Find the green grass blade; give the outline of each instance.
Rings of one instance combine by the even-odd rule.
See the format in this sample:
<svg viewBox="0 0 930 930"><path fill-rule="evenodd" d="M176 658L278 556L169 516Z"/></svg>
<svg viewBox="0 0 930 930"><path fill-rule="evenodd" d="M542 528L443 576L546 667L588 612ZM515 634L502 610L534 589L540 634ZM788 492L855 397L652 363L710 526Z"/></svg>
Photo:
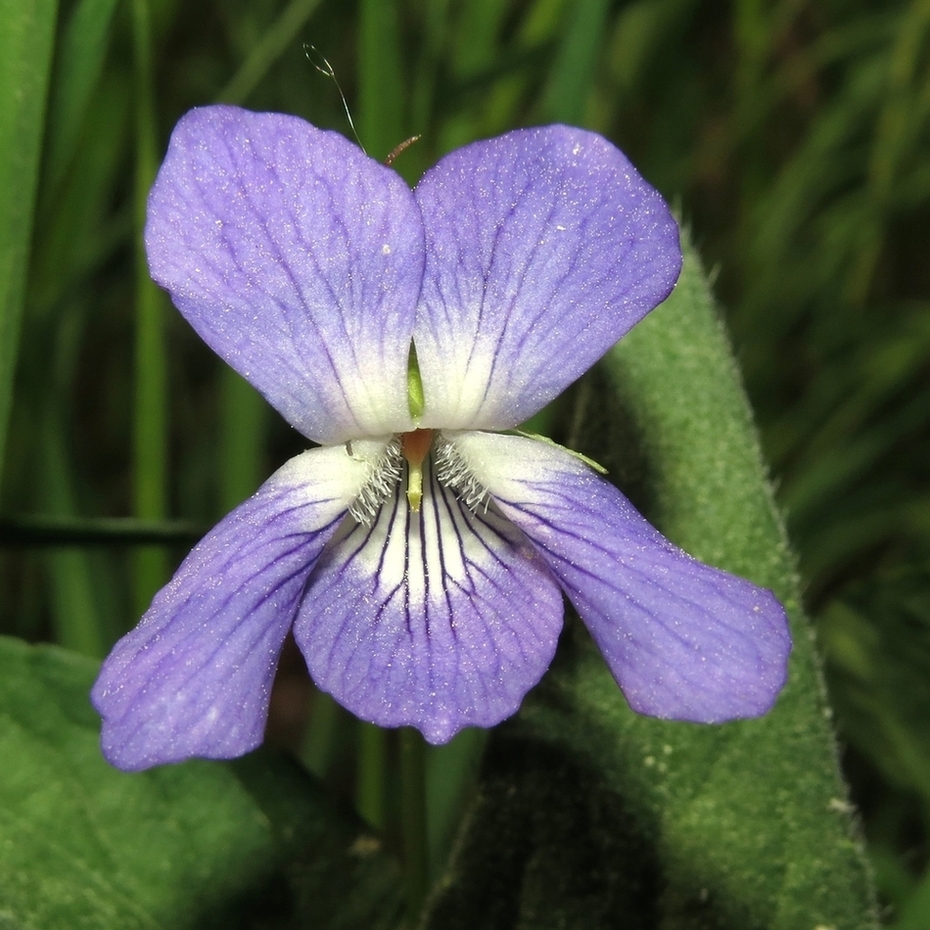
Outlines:
<svg viewBox="0 0 930 930"><path fill-rule="evenodd" d="M411 93L411 126L416 133L425 133L430 126L438 80L441 73L443 50L449 34L449 0L433 0L426 5L423 16L423 39L419 52L415 78Z"/></svg>
<svg viewBox="0 0 930 930"><path fill-rule="evenodd" d="M327 693L318 691L314 695L312 703L310 723L298 753L300 760L308 771L321 779L325 778L329 772L335 758L338 740L338 731L347 713Z"/></svg>
<svg viewBox="0 0 930 930"><path fill-rule="evenodd" d="M871 214L861 233L857 259L852 268L847 290L854 305L864 307L871 294L874 277L887 235L886 226L896 179L910 139L913 135L915 85L922 91L924 82L915 80L930 27L930 1L919 0L909 4L906 13L901 17L898 35L890 51L888 83L872 144L868 169L868 197Z"/></svg>
<svg viewBox="0 0 930 930"><path fill-rule="evenodd" d="M183 521L148 522L124 517L85 518L57 513L55 516L31 516L0 517L0 546L52 548L71 547L101 547L122 548L137 545L185 546L189 549L204 536L209 527Z"/></svg>
<svg viewBox="0 0 930 930"><path fill-rule="evenodd" d="M377 830L384 830L387 822L387 764L388 758L387 733L384 729L360 720L358 727L358 782L356 790L356 807L360 815Z"/></svg>
<svg viewBox="0 0 930 930"><path fill-rule="evenodd" d="M279 58L289 49L296 51L294 44L296 36L319 6L321 0L292 0L275 21L234 76L218 95L218 102L243 104Z"/></svg>
<svg viewBox="0 0 930 930"><path fill-rule="evenodd" d="M586 104L593 86L599 51L606 33L607 16L610 5L606 0L582 0L568 9L569 21L550 72L547 86L541 103L544 119L578 125L585 123Z"/></svg>
<svg viewBox="0 0 930 930"><path fill-rule="evenodd" d="M57 6L56 0L0 0L0 130L0 469L2 465L10 410L32 226Z"/></svg>
<svg viewBox="0 0 930 930"><path fill-rule="evenodd" d="M147 198L157 170L157 137L154 96L149 0L133 0L131 7L133 33L136 125L135 130L136 156L134 187L136 333L135 352L134 441L134 515L144 520L161 520L167 513L167 355L165 337L165 297L149 276L142 235L145 223ZM143 612L167 574L167 558L163 549L142 549L137 553L134 586L134 605L137 613Z"/></svg>
<svg viewBox="0 0 930 930"><path fill-rule="evenodd" d="M46 557L49 581L50 609L56 643L92 658L102 658L110 645L98 606L98 595L104 595L95 584L92 557L86 550L54 548ZM70 514L76 512L70 457L66 446L67 432L57 418L47 412L45 418L40 491L46 511L56 514Z"/></svg>
<svg viewBox="0 0 930 930"><path fill-rule="evenodd" d="M437 129L439 150L445 152L489 133L489 105L494 101L487 96L489 90L499 93L496 82L486 82L484 77L503 61L501 38L510 6L505 0L475 0L467 4L459 4L449 12L446 33L444 69L448 74L447 80L466 86L476 80L482 82L483 94L469 107L442 109Z"/></svg>
<svg viewBox="0 0 930 930"><path fill-rule="evenodd" d="M426 781L426 744L420 732L411 727L402 727L399 734L400 753L401 797L404 868L408 922L412 925L416 925L429 888L429 862Z"/></svg>
<svg viewBox="0 0 930 930"><path fill-rule="evenodd" d="M396 0L362 0L360 5L359 44L359 73L358 130L363 145L371 156L379 160L383 159L399 144L404 141L405 87L402 77L400 35Z"/></svg>
<svg viewBox="0 0 930 930"><path fill-rule="evenodd" d="M113 16L118 0L81 0L72 12L63 32L49 95L49 113L43 193L43 204L52 203L76 147L84 117L91 102L105 63L105 55Z"/></svg>
<svg viewBox="0 0 930 930"><path fill-rule="evenodd" d="M237 506L254 493L267 476L264 470L266 428L270 418L268 404L258 392L231 368L224 367L220 374L221 416L219 443L220 459L218 465L220 510L225 513Z"/></svg>
<svg viewBox="0 0 930 930"><path fill-rule="evenodd" d="M481 756L487 739L488 731L478 728L467 728L459 733L446 745L428 747L426 761L427 821L429 840L430 871L432 875L438 874L446 859L463 809L476 780Z"/></svg>

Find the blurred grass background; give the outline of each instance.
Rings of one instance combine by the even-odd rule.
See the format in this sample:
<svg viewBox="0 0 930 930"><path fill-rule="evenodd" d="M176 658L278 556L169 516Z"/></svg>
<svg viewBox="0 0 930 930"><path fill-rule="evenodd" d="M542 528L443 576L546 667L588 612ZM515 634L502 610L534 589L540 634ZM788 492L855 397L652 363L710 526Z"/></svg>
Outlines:
<svg viewBox="0 0 930 930"><path fill-rule="evenodd" d="M380 160L413 133L423 135L394 164L411 182L448 149L519 126L557 120L588 126L612 138L679 209L712 267L787 521L822 651L847 773L861 816L889 925L904 930L930 927L930 312L930 0L442 0L60 0L0 0L0 24L22 52L19 71L4 57L5 100L22 91L23 120L0 122L0 137L19 161L0 161L2 216L0 400L6 402L16 371L10 417L0 402L1 514L0 633L50 640L98 657L132 624L189 543L189 530L177 527L177 546L125 546L80 520L135 515L140 532L174 519L205 528L249 493L302 444L243 382L220 365L148 280L139 244L145 197L175 120L191 106L219 101L286 111L350 134L338 89L304 53L307 42L332 64L367 152ZM335 779L351 765L333 731L347 729L333 705L317 699L302 753L311 766ZM458 772L474 747L455 745L433 759L434 842L441 847L461 785L441 772ZM378 772L395 747L377 730L361 729L362 772ZM383 780L362 778L358 804L374 823L385 821ZM86 532L82 546L36 545L77 526ZM55 41L45 58L22 43L41 45L44 27ZM281 706L299 706L309 691L292 676L293 699Z"/></svg>

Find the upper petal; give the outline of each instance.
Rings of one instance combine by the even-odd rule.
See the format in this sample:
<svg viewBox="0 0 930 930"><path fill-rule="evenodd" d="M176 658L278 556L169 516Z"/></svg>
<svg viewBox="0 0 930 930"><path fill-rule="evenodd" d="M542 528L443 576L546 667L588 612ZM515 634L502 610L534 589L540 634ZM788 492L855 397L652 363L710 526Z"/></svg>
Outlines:
<svg viewBox="0 0 930 930"><path fill-rule="evenodd" d="M454 151L423 176L415 191L426 233L427 262L415 336L426 407L421 425L442 428L509 428L531 416L584 372L628 330L667 296L679 275L681 260L677 226L661 196L646 183L621 152L597 134L562 125L513 132Z"/></svg>
<svg viewBox="0 0 930 930"><path fill-rule="evenodd" d="M194 109L179 120L149 199L145 239L152 277L169 291L175 304L206 342L249 381L306 437L325 443L410 428L406 376L409 351L424 260L422 226L411 191L396 173L370 159L338 133L322 131L294 116L251 112L226 105Z"/></svg>
<svg viewBox="0 0 930 930"><path fill-rule="evenodd" d="M785 612L772 593L738 577L696 561L660 535L617 490L565 451L523 437L464 434L455 440L457 450L506 515L536 544L596 640L633 709L659 717L710 723L762 714L770 709L785 680L790 639Z"/></svg>
<svg viewBox="0 0 930 930"><path fill-rule="evenodd" d="M169 584L158 593L137 627L119 641L104 664L91 696L103 719L102 744L105 757L120 769L133 770L192 757L229 758L243 753L261 743L273 678L283 641L292 623L308 575L325 543L331 538L368 475L379 448L368 442L351 459L343 447L314 449L289 461L252 497L222 520L189 554Z"/></svg>
<svg viewBox="0 0 930 930"><path fill-rule="evenodd" d="M358 716L384 726L415 725L431 743L444 743L467 725L491 726L515 712L526 692L539 680L553 657L564 612L561 593L555 580L521 532L493 512L471 512L448 490L439 485L428 465L420 513L410 511L402 487L384 504L373 526L347 525L319 560L295 625L295 635L315 682Z"/></svg>

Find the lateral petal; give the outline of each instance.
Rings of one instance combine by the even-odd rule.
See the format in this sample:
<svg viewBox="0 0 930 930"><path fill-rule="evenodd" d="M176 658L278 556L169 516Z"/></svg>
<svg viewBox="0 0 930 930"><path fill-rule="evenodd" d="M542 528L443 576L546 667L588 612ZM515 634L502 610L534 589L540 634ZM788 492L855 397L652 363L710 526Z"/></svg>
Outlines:
<svg viewBox="0 0 930 930"><path fill-rule="evenodd" d="M145 238L151 272L201 337L228 363L257 387L294 427L316 442L337 443L355 436L375 436L410 428L407 394L407 364L424 261L422 223L410 189L394 171L370 159L338 133L319 130L297 117L272 113L255 113L229 106L209 106L190 111L178 123L149 199Z"/></svg>
<svg viewBox="0 0 930 930"><path fill-rule="evenodd" d="M491 726L515 712L526 692L539 680L553 657L563 616L562 594L545 564L520 531L492 511L472 513L427 470L420 513L410 511L402 487L383 506L373 526L346 526L319 560L293 630L314 681L356 715L383 726L411 725L419 728L430 743L444 743L465 725Z"/></svg>
<svg viewBox="0 0 930 930"><path fill-rule="evenodd" d="M451 438L464 461L502 511L535 544L588 627L631 706L639 712L663 718L709 723L759 715L770 709L785 681L790 639L785 612L772 593L738 577L695 560L659 534L617 490L566 451L524 437L466 433Z"/></svg>
<svg viewBox="0 0 930 930"><path fill-rule="evenodd" d="M451 429L505 429L519 424L564 390L671 291L680 271L681 256L677 226L661 196L643 180L623 154L602 137L580 129L557 125L517 131L453 151L424 175L414 192L422 213L426 239L427 260L415 339L426 404L421 426Z"/></svg>
<svg viewBox="0 0 930 930"><path fill-rule="evenodd" d="M137 627L118 642L102 667L91 698L103 718L102 745L105 758L123 770L136 770L193 757L230 758L254 748L262 739L273 677L281 648L302 597L306 580L325 543L332 537L376 462L380 444L371 442L359 447L352 459L343 447L313 449L287 462L254 495L220 522L189 554L169 584L158 593Z"/></svg>

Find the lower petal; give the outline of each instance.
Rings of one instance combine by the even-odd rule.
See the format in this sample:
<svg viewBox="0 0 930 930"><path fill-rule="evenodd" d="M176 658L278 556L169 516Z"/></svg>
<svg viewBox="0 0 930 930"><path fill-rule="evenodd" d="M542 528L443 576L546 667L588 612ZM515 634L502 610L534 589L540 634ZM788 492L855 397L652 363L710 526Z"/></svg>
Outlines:
<svg viewBox="0 0 930 930"><path fill-rule="evenodd" d="M383 505L373 525L347 524L319 560L295 625L295 634L315 682L358 716L384 726L414 725L434 744L445 742L467 725L491 726L515 712L527 691L539 680L553 657L563 617L562 595L544 562L522 533L491 510L470 511L426 469L420 512L411 512L402 488Z"/></svg>
<svg viewBox="0 0 930 930"><path fill-rule="evenodd" d="M313 449L289 461L249 499L220 522L189 554L169 584L158 593L137 627L119 641L104 664L91 696L103 719L102 744L105 757L118 768L134 770L193 757L230 758L250 750L261 743L274 674L282 644L294 618L308 576L325 543L332 537L369 474L377 443L367 443L368 457L350 457L343 447Z"/></svg>
<svg viewBox="0 0 930 930"><path fill-rule="evenodd" d="M466 432L450 437L463 461L501 509L537 547L590 630L631 706L639 712L665 718L706 723L759 715L769 710L785 681L790 639L785 612L772 593L743 579L697 561L665 539L633 507L619 491L566 451L525 437Z"/></svg>

